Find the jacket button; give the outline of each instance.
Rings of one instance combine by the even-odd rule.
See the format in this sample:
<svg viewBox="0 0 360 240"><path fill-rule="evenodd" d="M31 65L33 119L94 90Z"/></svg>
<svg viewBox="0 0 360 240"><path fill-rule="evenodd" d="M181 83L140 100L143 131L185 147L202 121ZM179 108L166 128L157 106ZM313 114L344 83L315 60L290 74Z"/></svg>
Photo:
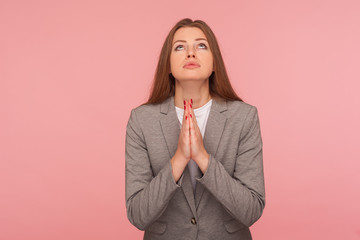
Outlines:
<svg viewBox="0 0 360 240"><path fill-rule="evenodd" d="M196 220L197 219L193 218L192 217L191 222L194 226L196 224Z"/></svg>

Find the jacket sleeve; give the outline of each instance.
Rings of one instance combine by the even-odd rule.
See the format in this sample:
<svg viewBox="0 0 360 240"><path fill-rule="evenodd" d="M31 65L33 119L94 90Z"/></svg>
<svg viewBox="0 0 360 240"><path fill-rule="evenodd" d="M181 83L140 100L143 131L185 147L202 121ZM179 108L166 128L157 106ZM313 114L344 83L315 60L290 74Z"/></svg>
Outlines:
<svg viewBox="0 0 360 240"><path fill-rule="evenodd" d="M263 163L262 140L260 130L259 120L256 107L252 106L246 118L241 133L237 153L234 173L231 177L221 163L210 154L208 167L203 176L197 180L206 187L224 207L229 214L248 227L249 227L259 219L265 206L265 193L264 184Z"/></svg>
<svg viewBox="0 0 360 240"><path fill-rule="evenodd" d="M182 178L176 183L173 177L171 164L170 161L160 170L156 176L153 175L144 137L141 127L136 117L136 112L133 108L126 129L125 152L126 201L127 215L130 222L140 230L144 230L164 212L170 200L180 186L181 184Z"/></svg>

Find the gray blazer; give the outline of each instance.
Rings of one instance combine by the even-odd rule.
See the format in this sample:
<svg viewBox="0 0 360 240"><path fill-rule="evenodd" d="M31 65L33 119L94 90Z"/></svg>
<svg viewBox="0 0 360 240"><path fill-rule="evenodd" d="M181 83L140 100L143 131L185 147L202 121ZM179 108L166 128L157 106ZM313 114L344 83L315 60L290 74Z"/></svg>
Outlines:
<svg viewBox="0 0 360 240"><path fill-rule="evenodd" d="M170 240L175 239L221 240L230 239L245 240L252 239L249 227L261 217L265 205L262 142L257 108L244 102L232 101L213 100L203 140L205 148L210 156L208 168L204 174L198 178L194 196L188 168L186 167L178 182L174 181L170 160L176 151L180 129L180 123L176 114L174 103L174 97L170 97L161 104L142 105L132 110L127 126L125 151L126 163L126 199L127 215L130 222L140 230L145 230L144 239Z"/></svg>

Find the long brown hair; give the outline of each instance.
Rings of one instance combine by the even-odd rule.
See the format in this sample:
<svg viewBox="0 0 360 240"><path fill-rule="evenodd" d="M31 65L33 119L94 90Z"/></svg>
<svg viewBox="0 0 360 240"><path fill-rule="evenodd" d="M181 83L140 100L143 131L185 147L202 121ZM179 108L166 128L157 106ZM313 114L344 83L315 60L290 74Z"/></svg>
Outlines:
<svg viewBox="0 0 360 240"><path fill-rule="evenodd" d="M175 79L170 72L170 57L173 38L177 30L182 27L196 27L202 30L206 37L210 46L210 50L212 51L214 64L214 70L209 78L209 89L211 97L216 97L228 100L235 100L244 101L239 97L237 96L230 83L222 57L218 43L214 34L208 25L203 20L197 20L193 21L188 18L184 18L175 24L169 33L162 47L153 82L151 93L148 100L145 104L154 104L162 102L169 97L175 95Z"/></svg>

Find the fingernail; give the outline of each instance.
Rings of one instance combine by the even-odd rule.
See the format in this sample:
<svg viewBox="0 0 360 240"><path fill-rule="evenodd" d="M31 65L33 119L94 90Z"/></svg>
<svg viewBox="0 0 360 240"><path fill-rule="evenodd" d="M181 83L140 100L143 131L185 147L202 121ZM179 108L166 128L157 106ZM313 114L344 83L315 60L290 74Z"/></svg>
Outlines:
<svg viewBox="0 0 360 240"><path fill-rule="evenodd" d="M185 118L187 121L187 116Z"/></svg>
<svg viewBox="0 0 360 240"><path fill-rule="evenodd" d="M190 104L190 108L192 108L192 104Z"/></svg>
<svg viewBox="0 0 360 240"><path fill-rule="evenodd" d="M184 110L186 110L186 106L184 106Z"/></svg>
<svg viewBox="0 0 360 240"><path fill-rule="evenodd" d="M193 100L191 98L191 103L193 103Z"/></svg>
<svg viewBox="0 0 360 240"><path fill-rule="evenodd" d="M186 105L186 101L184 99L184 105Z"/></svg>
<svg viewBox="0 0 360 240"><path fill-rule="evenodd" d="M192 117L192 115L190 114L191 119Z"/></svg>

